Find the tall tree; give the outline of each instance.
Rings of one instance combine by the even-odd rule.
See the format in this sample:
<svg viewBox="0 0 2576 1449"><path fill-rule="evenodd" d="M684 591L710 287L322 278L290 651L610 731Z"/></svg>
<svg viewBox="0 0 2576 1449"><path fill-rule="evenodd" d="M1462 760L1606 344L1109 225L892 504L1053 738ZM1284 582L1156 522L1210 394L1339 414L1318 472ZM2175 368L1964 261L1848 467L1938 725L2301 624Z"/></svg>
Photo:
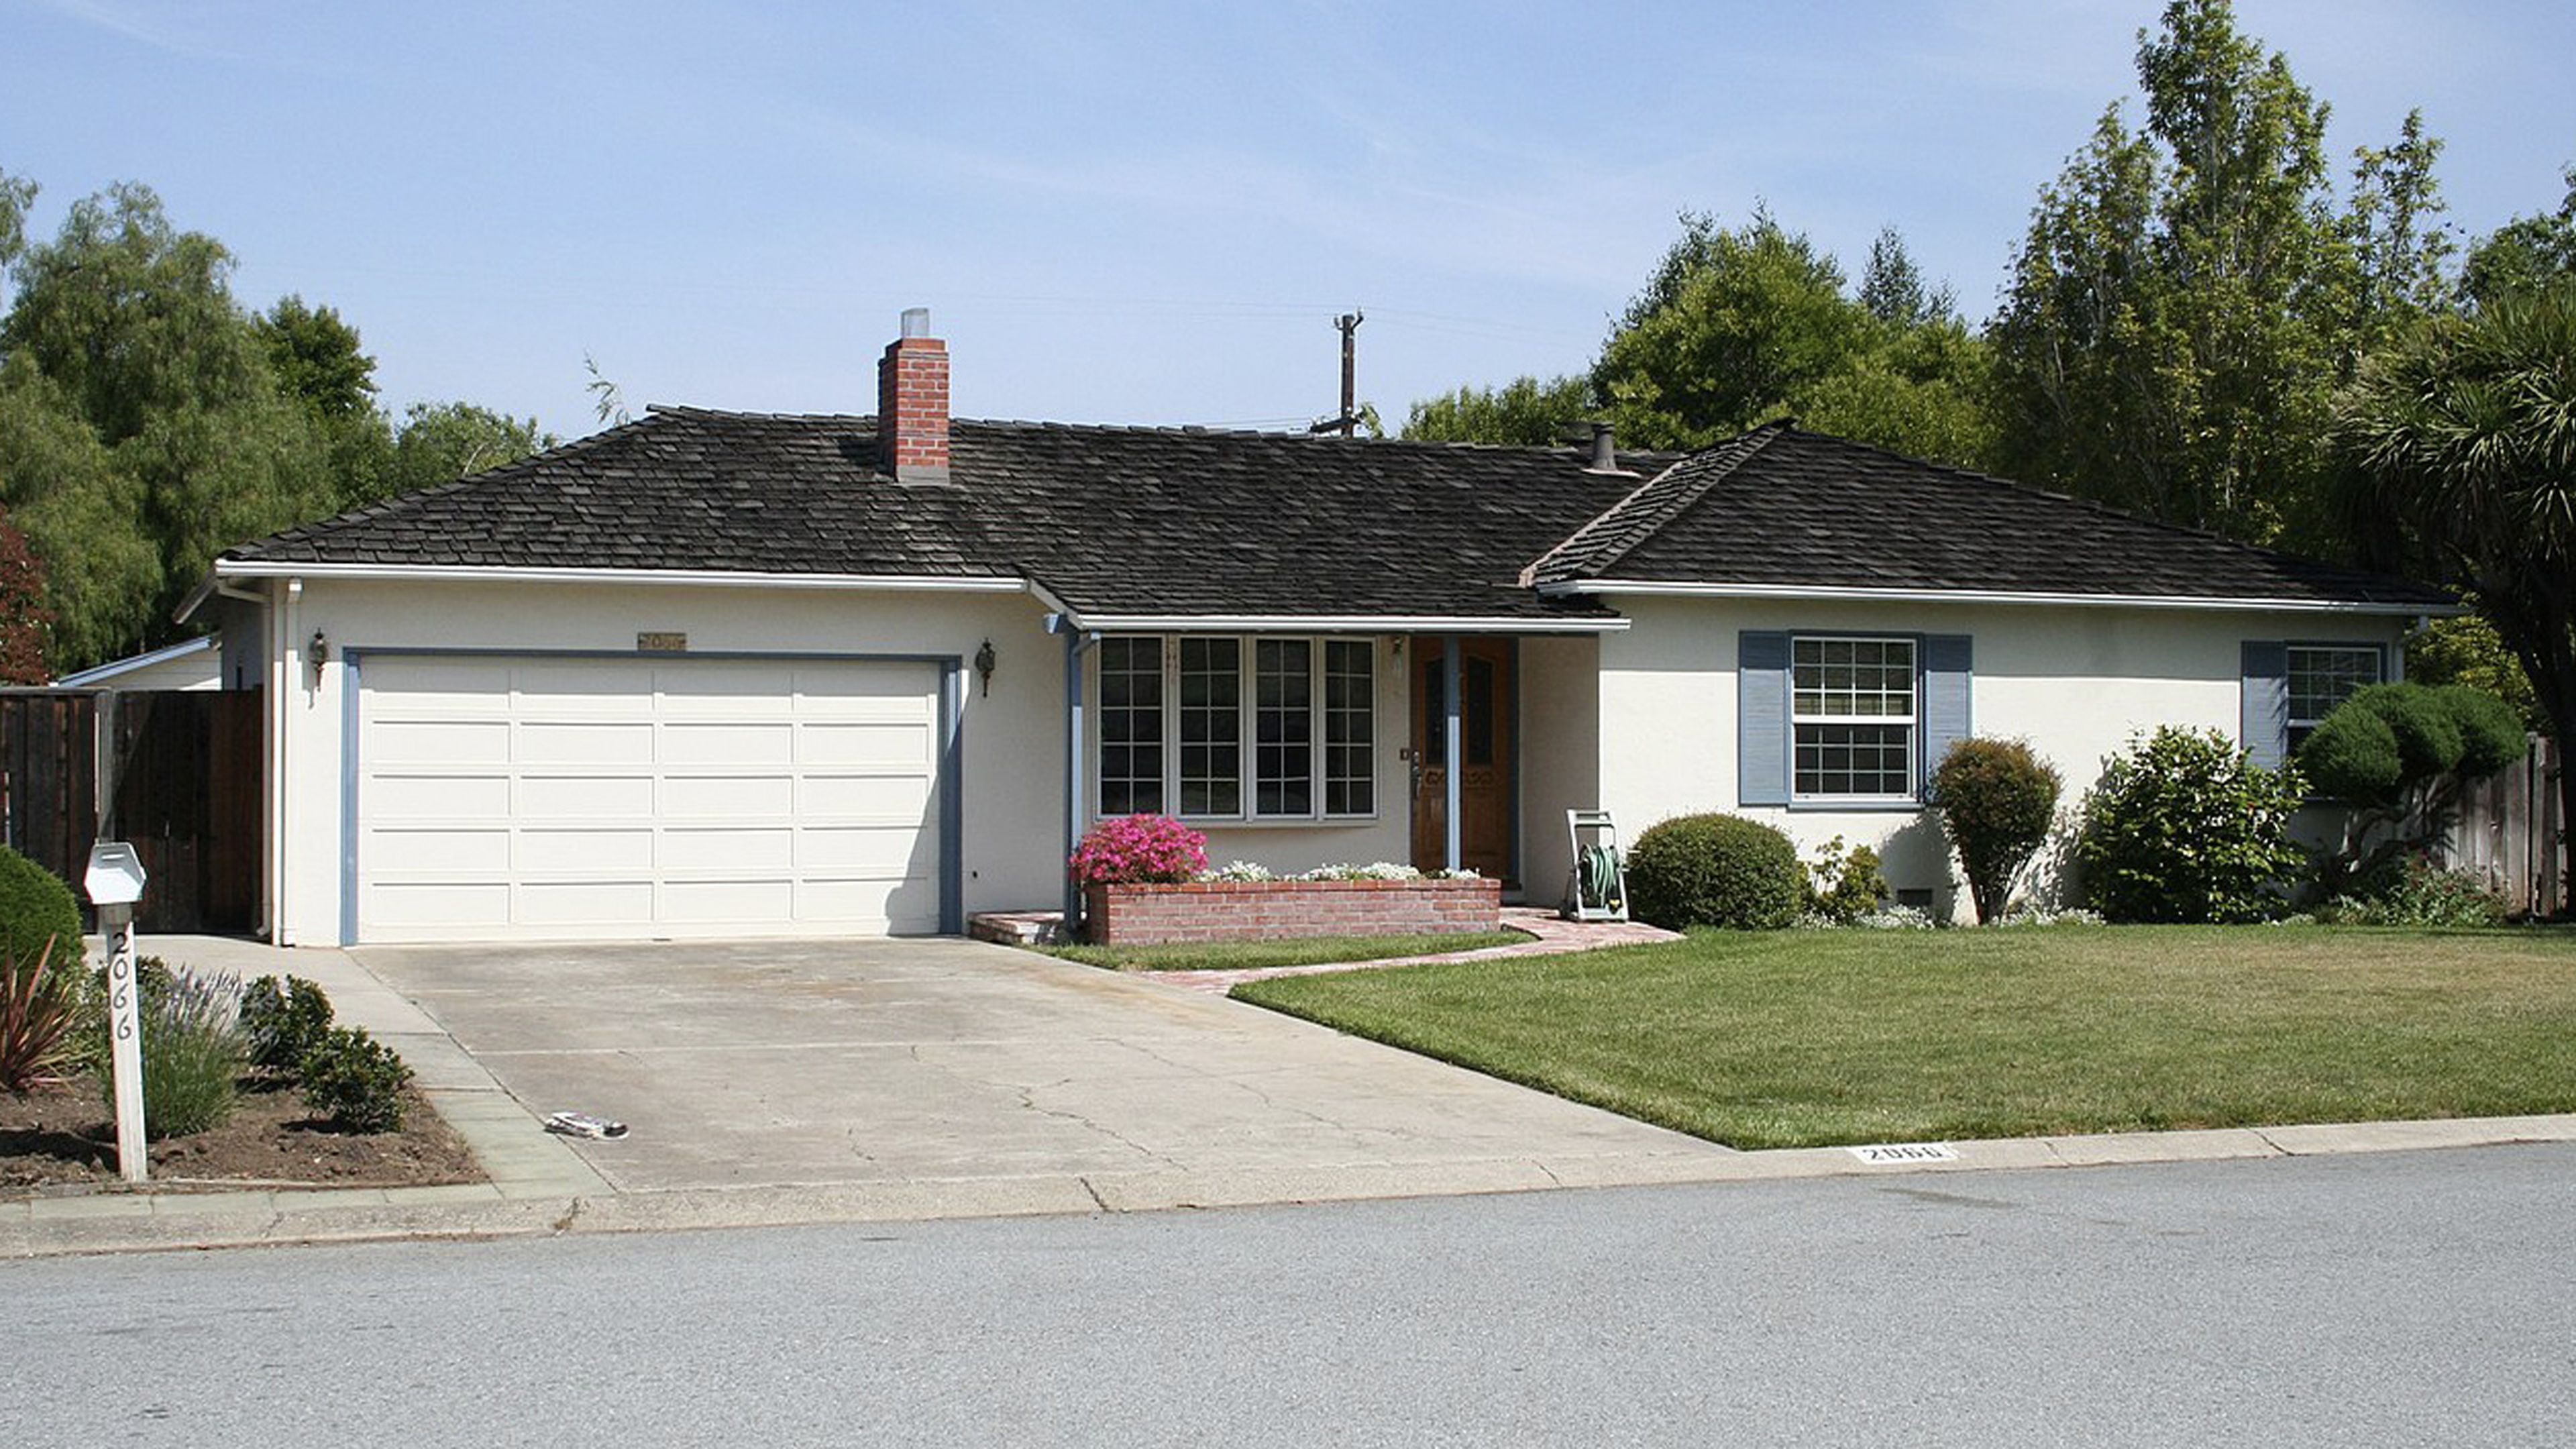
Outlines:
<svg viewBox="0 0 2576 1449"><path fill-rule="evenodd" d="M222 547L326 510L333 498L327 446L305 408L279 392L260 334L229 292L230 255L212 238L172 227L150 189L127 183L74 203L54 240L24 245L11 268L16 287L0 328L0 405L18 436L0 447L0 497L48 563L56 664L81 664L175 637L170 610Z"/></svg>
<svg viewBox="0 0 2576 1449"><path fill-rule="evenodd" d="M2388 151L2364 153L2354 204L2339 209L2329 187L2323 139L2328 109L2295 80L2286 60L2239 32L2227 0L2172 0L2157 31L2140 33L2137 63L2146 126L2132 133L2115 102L2057 181L2044 189L1993 328L2000 463L2016 475L2164 518L2267 543L2316 514L2332 389L2356 364L2389 298L2423 299L2441 259L2428 219L2440 208L2430 168L2438 148L2415 119Z"/></svg>
<svg viewBox="0 0 2576 1449"><path fill-rule="evenodd" d="M1747 226L1729 230L1706 214L1684 213L1683 232L1626 312L1592 369L1592 381L1624 440L1646 447L1693 448L1708 446L1774 415L1791 399L1839 369L1862 344L1868 313L1844 294L1844 275L1832 257L1819 251L1803 233L1788 232L1763 208Z"/></svg>
<svg viewBox="0 0 2576 1449"><path fill-rule="evenodd" d="M2443 576L2475 591L2481 612L2522 666L2565 759L2576 759L2576 280L2496 296L2467 315L2430 318L2402 343L2368 362L2338 403L2338 447L2383 513ZM2576 821L2576 770L2560 771L2562 820Z"/></svg>
<svg viewBox="0 0 2576 1449"><path fill-rule="evenodd" d="M397 434L385 495L431 487L495 468L557 444L558 438L541 430L535 418L518 419L470 403L412 404Z"/></svg>
<svg viewBox="0 0 2576 1449"><path fill-rule="evenodd" d="M1409 440L1472 442L1517 446L1551 446L1566 443L1582 422L1599 414L1588 380L1580 377L1537 378L1526 375L1498 388L1460 387L1455 393L1413 402L1400 435Z"/></svg>
<svg viewBox="0 0 2576 1449"><path fill-rule="evenodd" d="M2576 165L2565 169L2566 195L2554 212L2517 217L2471 248L2459 280L2459 299L2470 306L2576 277Z"/></svg>
<svg viewBox="0 0 2576 1449"><path fill-rule="evenodd" d="M297 294L287 295L254 320L254 328L264 348L274 380L283 392L329 420L367 417L375 408L374 359L363 350L359 333L330 306L311 307Z"/></svg>

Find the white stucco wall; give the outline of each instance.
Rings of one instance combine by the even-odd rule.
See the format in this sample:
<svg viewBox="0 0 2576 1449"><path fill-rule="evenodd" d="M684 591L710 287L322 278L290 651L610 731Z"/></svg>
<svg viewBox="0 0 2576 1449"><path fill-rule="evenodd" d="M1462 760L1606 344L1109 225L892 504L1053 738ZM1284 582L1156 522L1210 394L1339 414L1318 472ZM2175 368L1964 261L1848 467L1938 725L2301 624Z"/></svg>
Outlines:
<svg viewBox="0 0 2576 1449"><path fill-rule="evenodd" d="M1600 681L1601 795L1629 838L1660 818L1708 810L1737 811L1781 826L1809 859L1833 836L1879 848L1891 887L1936 889L1946 910L1965 894L1938 826L1919 809L1743 808L1738 803L1736 660L1739 631L1969 635L1974 640L1970 727L1976 735L2024 738L2065 780L2063 809L2070 810L2099 775L2103 759L2162 723L2220 730L2233 740L2241 730L2241 642L2259 638L2397 645L2406 620L2350 615L1989 605L1812 603L1633 596L1612 600L1634 621L1631 630L1603 637Z"/></svg>
<svg viewBox="0 0 2576 1449"><path fill-rule="evenodd" d="M1528 638L1519 645L1520 668L1521 863L1524 900L1533 906L1552 907L1561 904L1571 864L1565 811L1601 806L1599 665L1602 644L1593 636ZM1633 830L1624 817L1618 821L1624 833Z"/></svg>
<svg viewBox="0 0 2576 1449"><path fill-rule="evenodd" d="M700 587L316 580L282 608L279 634L292 655L272 707L287 750L281 799L271 796L284 826L281 888L284 928L288 942L335 943L340 932L346 658L351 649L438 648L632 652L639 632L685 632L692 655L729 652L952 656L971 663L964 673L962 883L966 911L1054 904L1059 894L1063 737L1062 643L1043 631L1043 609L1027 595ZM999 659L987 697L972 671L971 660L988 637ZM316 629L327 634L333 655L316 677L303 655Z"/></svg>

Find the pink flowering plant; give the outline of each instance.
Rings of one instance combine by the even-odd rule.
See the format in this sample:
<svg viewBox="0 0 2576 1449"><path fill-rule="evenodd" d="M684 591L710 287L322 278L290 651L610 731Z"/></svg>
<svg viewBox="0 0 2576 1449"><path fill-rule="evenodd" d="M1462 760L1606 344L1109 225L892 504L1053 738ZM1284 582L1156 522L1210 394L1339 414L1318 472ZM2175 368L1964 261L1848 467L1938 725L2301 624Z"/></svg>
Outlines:
<svg viewBox="0 0 2576 1449"><path fill-rule="evenodd" d="M1166 816L1142 813L1102 821L1085 834L1069 863L1079 884L1183 883L1193 879L1206 869L1205 836Z"/></svg>

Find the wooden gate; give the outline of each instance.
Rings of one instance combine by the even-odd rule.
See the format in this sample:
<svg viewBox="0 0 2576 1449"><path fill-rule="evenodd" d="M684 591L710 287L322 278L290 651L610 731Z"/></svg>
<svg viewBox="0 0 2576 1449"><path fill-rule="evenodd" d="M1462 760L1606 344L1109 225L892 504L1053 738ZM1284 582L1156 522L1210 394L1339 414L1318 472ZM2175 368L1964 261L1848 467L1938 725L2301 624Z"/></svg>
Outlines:
<svg viewBox="0 0 2576 1449"><path fill-rule="evenodd" d="M134 847L150 878L136 918L143 933L250 933L259 904L262 795L262 694L258 691L0 690L0 831L8 844L71 882L78 895L91 846L105 824ZM113 812L101 821L99 719L102 708L111 716Z"/></svg>
<svg viewBox="0 0 2576 1449"><path fill-rule="evenodd" d="M2525 758L2490 778L2462 783L2454 817L2447 821L2408 820L2408 830L2436 835L2432 853L2444 866L2481 872L2503 893L2514 909L2548 919L2566 913L2570 905L2568 823L2560 819L2558 773L2563 767L2550 736L2534 735Z"/></svg>

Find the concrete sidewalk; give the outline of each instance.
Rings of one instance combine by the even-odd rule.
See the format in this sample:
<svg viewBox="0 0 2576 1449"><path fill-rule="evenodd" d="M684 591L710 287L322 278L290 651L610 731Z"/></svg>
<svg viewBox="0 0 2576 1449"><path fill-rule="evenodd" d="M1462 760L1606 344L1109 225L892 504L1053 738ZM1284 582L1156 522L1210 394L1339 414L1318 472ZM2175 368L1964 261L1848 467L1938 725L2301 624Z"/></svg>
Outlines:
<svg viewBox="0 0 2576 1449"><path fill-rule="evenodd" d="M1288 1030L1297 1073L1331 1068L1344 1053L1381 1054L1393 1077L1318 1082L1313 1100L1352 1090L1460 1091L1456 1109L1471 1114L1524 1098L1534 1121L1572 1129L1531 1151L1496 1150L1471 1141L1434 1151L1406 1150L1339 1127L1326 1132L1334 1150L1264 1150L1256 1134L1230 1133L1219 1150L1140 1152L1130 1161L1062 1149L1068 1137L997 1157L1009 1170L980 1173L921 1159L827 1182L756 1174L718 1183L681 1165L659 1180L585 1159L617 1144L581 1144L542 1131L542 1112L569 1103L520 1101L426 1009L343 951L309 948L280 953L249 943L194 939L155 942L156 951L175 961L254 975L293 972L321 983L345 1020L366 1027L402 1052L436 1107L470 1142L492 1179L488 1184L399 1189L140 1194L117 1191L0 1203L0 1257L415 1237L463 1237L1124 1211L1548 1189L2246 1158L2576 1140L2576 1115L2020 1139L1944 1144L1947 1158L1918 1152L1876 1163L1847 1148L1737 1153L1195 993L1056 963L1032 967L1049 990L1053 968L1090 973L1068 981L1106 994L1112 1008L1153 1018L1178 1012ZM1242 1087L1215 1065L1166 1082L1180 1133L1212 1126L1186 1099ZM1239 1050L1247 1038L1220 1029L1207 1043L1211 1054ZM1291 1083L1282 1076L1246 1088L1264 1096Z"/></svg>

